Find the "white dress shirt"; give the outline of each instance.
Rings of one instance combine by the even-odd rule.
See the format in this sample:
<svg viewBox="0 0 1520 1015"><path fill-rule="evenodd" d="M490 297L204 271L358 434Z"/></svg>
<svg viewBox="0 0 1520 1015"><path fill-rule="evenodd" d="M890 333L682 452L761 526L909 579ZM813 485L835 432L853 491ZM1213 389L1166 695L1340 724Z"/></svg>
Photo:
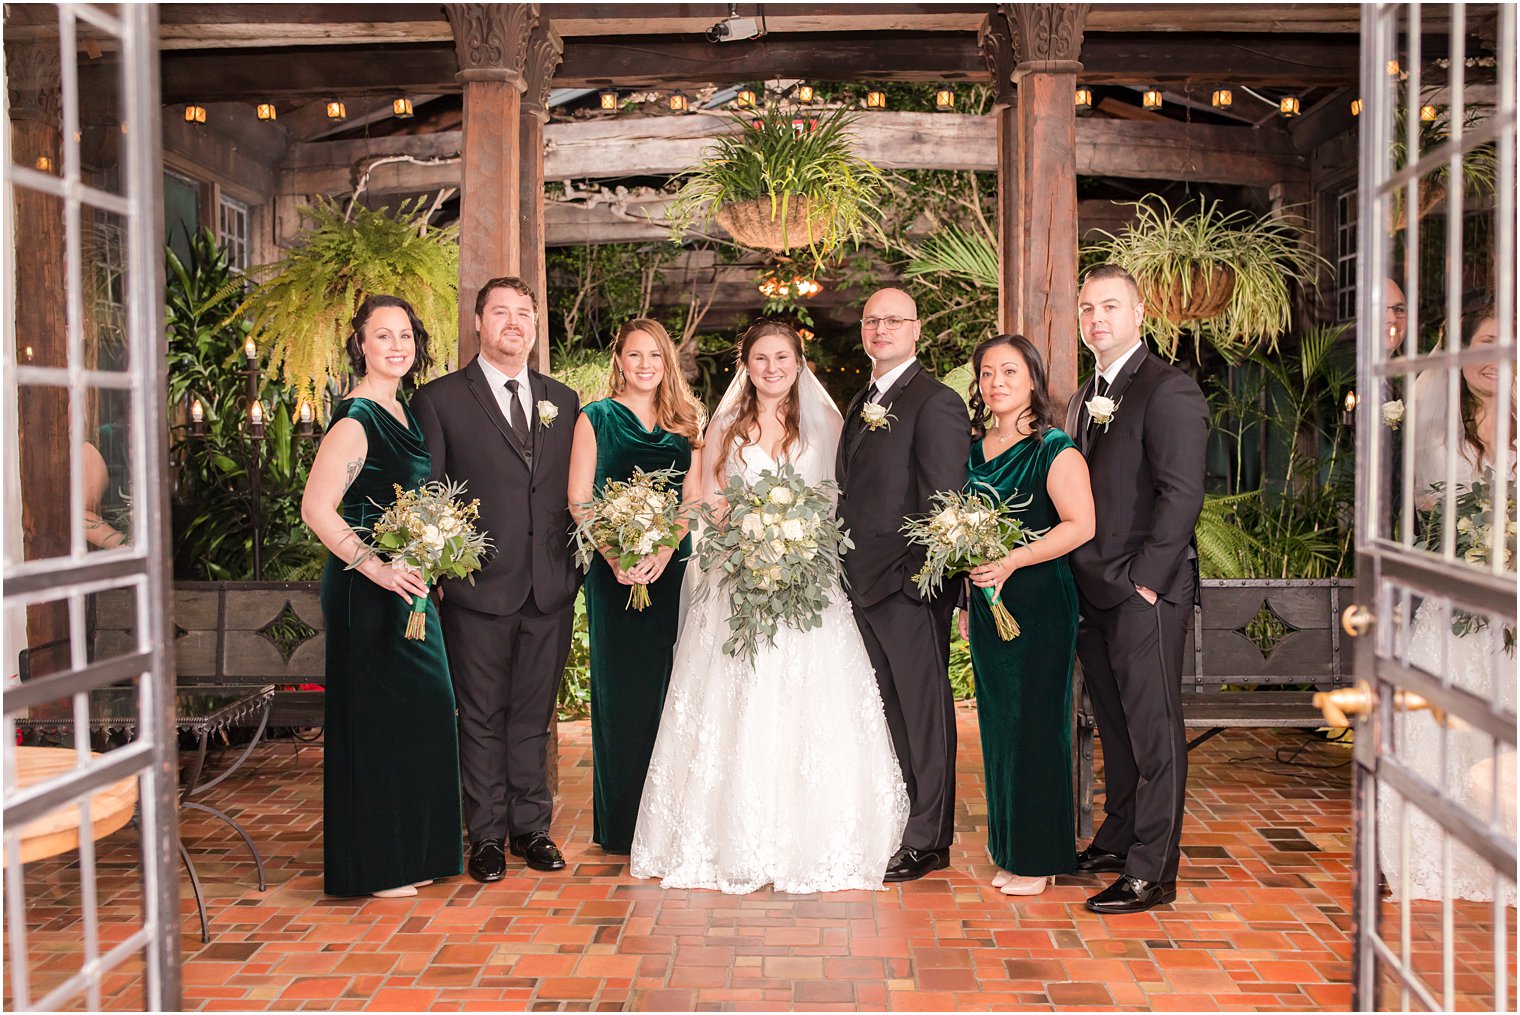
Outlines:
<svg viewBox="0 0 1520 1015"><path fill-rule="evenodd" d="M522 407L530 432L534 425L535 415L529 378L529 373L526 363L515 376L510 377L486 361L482 356L477 359L505 420L510 424L512 419L510 404L511 393L506 389L506 382L511 379L518 380L518 390L516 396Z"/></svg>
<svg viewBox="0 0 1520 1015"><path fill-rule="evenodd" d="M917 362L915 358L910 358L879 377L874 377L870 383L876 386L878 393L878 398L884 397L891 388L911 366Z"/></svg>
<svg viewBox="0 0 1520 1015"><path fill-rule="evenodd" d="M1106 389L1111 387L1127 363L1140 352L1144 345L1143 341L1137 341L1129 350L1107 368L1099 372L1099 376L1103 379Z"/></svg>

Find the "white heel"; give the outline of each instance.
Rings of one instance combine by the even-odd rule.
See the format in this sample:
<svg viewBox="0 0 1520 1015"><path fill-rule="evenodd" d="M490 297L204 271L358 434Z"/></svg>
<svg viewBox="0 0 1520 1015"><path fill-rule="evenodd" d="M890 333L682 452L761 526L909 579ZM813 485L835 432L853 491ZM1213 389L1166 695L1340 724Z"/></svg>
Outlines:
<svg viewBox="0 0 1520 1015"><path fill-rule="evenodd" d="M411 888L420 888L428 886L434 883L432 879L421 881L411 884Z"/></svg>
<svg viewBox="0 0 1520 1015"><path fill-rule="evenodd" d="M399 887L381 890L371 893L372 897L382 899L391 899L412 897L418 894L416 888L410 885L405 885Z"/></svg>
<svg viewBox="0 0 1520 1015"><path fill-rule="evenodd" d="M999 868L996 874L991 881L991 886L1000 889L1015 877L1008 871Z"/></svg>
<svg viewBox="0 0 1520 1015"><path fill-rule="evenodd" d="M1054 883L1054 877L1041 876L1037 877L1018 877L1014 876L1000 888L1001 893L1010 896L1036 896L1043 893L1049 885Z"/></svg>

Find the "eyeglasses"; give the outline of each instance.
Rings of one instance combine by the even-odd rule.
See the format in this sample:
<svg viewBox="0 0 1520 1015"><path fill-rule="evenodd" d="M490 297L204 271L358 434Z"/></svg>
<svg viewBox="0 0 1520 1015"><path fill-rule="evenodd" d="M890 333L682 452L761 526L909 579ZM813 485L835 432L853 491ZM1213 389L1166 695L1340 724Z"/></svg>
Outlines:
<svg viewBox="0 0 1520 1015"><path fill-rule="evenodd" d="M879 328L883 330L894 331L900 328L906 321L917 321L917 318L906 318L895 316L886 316L882 317L864 317L861 321L862 330L873 330Z"/></svg>
<svg viewBox="0 0 1520 1015"><path fill-rule="evenodd" d="M1407 317L1407 304L1394 304L1387 308L1390 315L1396 317Z"/></svg>

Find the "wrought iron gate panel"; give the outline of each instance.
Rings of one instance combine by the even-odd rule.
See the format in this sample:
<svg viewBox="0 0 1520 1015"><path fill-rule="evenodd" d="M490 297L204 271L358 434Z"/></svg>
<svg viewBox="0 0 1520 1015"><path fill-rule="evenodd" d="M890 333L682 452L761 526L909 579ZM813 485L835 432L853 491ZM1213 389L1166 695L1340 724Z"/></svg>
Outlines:
<svg viewBox="0 0 1520 1015"><path fill-rule="evenodd" d="M162 171L156 6L63 4L7 9L1 223L6 244L3 421L8 519L3 561L6 655L27 678L5 690L3 705L5 908L9 1005L18 1011L102 1006L104 977L131 959L143 960L144 1009L179 1009L179 892L175 798L177 772L171 643L162 234ZM21 862L29 823L73 813L78 825L78 970L40 985L29 948L28 899L40 865ZM140 919L102 924L91 804L122 780L135 784L141 879ZM51 756L62 769L22 786L15 720L40 704L68 700L74 709L73 748ZM137 687L137 738L126 745L92 754L88 719L90 690L123 681ZM125 589L134 605L136 635L127 649L99 650L90 637L93 595Z"/></svg>
<svg viewBox="0 0 1520 1015"><path fill-rule="evenodd" d="M1515 258L1515 11L1513 5L1364 4L1362 28L1358 266L1357 569L1360 614L1347 613L1348 630L1358 629L1356 672L1370 692L1370 713L1357 731L1354 755L1353 1008L1514 1009L1513 932L1516 856L1514 796L1516 579L1514 554ZM1486 234L1490 263L1468 262ZM1476 31L1494 59L1468 51ZM1399 294L1386 283L1401 289L1408 316L1392 313ZM1480 454L1468 436L1469 425L1485 446ZM1481 499L1487 490L1487 539Z"/></svg>

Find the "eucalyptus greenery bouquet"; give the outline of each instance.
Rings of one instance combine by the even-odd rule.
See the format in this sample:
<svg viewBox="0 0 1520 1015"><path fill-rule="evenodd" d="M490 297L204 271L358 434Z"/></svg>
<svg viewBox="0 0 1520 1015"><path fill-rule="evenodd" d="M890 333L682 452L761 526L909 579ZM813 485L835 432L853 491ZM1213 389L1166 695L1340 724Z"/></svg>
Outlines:
<svg viewBox="0 0 1520 1015"><path fill-rule="evenodd" d="M373 527L356 530L371 534L373 543L347 566L351 570L375 553L384 554L394 567L404 565L420 570L423 581L431 586L443 577L462 578L474 583L473 574L483 566L483 555L491 548L488 536L476 529L479 501L464 502L465 483L434 481L408 491L395 484L396 498ZM404 637L414 640L426 640L426 596L414 597Z"/></svg>
<svg viewBox="0 0 1520 1015"><path fill-rule="evenodd" d="M662 547L678 548L681 538L680 470L668 469L646 472L636 467L630 480L605 482L601 493L590 501L577 505L585 513L574 534L578 564L584 569L589 569L596 553L603 552L616 557L619 568L626 570ZM651 604L647 585L633 584L624 608L642 611Z"/></svg>
<svg viewBox="0 0 1520 1015"><path fill-rule="evenodd" d="M1504 519L1496 518L1493 503L1494 473L1487 469L1484 478L1476 480L1466 489L1460 487L1454 504L1455 532L1455 553L1461 559L1474 566L1489 567L1498 554L1502 553L1504 570L1514 572L1517 544L1517 507L1512 489L1507 499L1507 511ZM1431 489L1439 496L1427 518L1424 535L1418 546L1435 553L1443 552L1446 521L1445 481L1431 483ZM1464 637L1489 627L1489 617L1454 608L1452 612L1451 632L1458 637ZM1507 626L1503 632L1505 650L1513 655L1516 639L1516 630Z"/></svg>
<svg viewBox="0 0 1520 1015"><path fill-rule="evenodd" d="M754 660L762 637L772 646L781 624L803 632L821 626L830 586L841 579L840 557L854 546L834 514L831 496L838 486L829 480L809 486L792 466L784 463L776 470L764 470L752 483L736 475L720 493L727 502L727 513L720 517L708 504L698 507L704 522L704 535L697 551L699 566L717 580L702 587L699 598L718 585L727 591L731 608L728 624L732 635L722 647L728 655Z"/></svg>
<svg viewBox="0 0 1520 1015"><path fill-rule="evenodd" d="M1026 544L1044 533L1028 529L1014 514L1032 504L1032 497L1002 501L990 486L986 492L947 491L935 494L930 502L938 509L926 517L906 519L902 528L911 543L926 547L926 562L912 578L925 599L939 591L946 577L1003 558L1017 546ZM982 589L994 618L1000 639L1007 641L1020 636L1020 627L991 587Z"/></svg>

